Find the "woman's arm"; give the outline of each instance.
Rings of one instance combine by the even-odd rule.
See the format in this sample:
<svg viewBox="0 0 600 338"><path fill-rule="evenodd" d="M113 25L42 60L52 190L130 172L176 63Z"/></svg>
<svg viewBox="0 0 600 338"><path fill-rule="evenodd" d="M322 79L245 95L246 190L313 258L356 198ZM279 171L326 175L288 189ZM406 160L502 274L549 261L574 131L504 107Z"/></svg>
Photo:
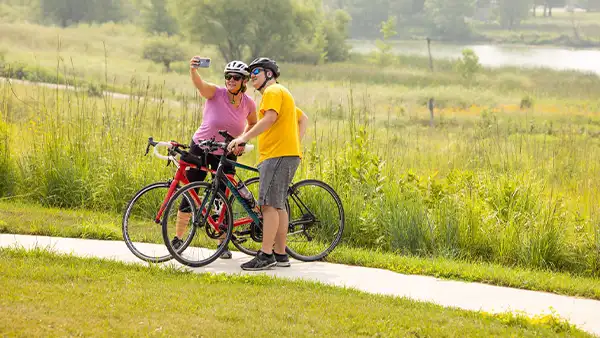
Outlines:
<svg viewBox="0 0 600 338"><path fill-rule="evenodd" d="M200 93L200 95L206 99L211 99L215 94L217 88L214 84L204 81L200 76L196 68L193 68L194 58L190 59L190 75L193 83Z"/></svg>
<svg viewBox="0 0 600 338"><path fill-rule="evenodd" d="M247 123L243 133L245 133L250 130L253 126L255 126L258 120L256 111L254 111L250 113L247 118Z"/></svg>
<svg viewBox="0 0 600 338"><path fill-rule="evenodd" d="M299 135L300 141L302 141L308 126L308 118L304 112L301 109L297 107L298 122L299 130Z"/></svg>

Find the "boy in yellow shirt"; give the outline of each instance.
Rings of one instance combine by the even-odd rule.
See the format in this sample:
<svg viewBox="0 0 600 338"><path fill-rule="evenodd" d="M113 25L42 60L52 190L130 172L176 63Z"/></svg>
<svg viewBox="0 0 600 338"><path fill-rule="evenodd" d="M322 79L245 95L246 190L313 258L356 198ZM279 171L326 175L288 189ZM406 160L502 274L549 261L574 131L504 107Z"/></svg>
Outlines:
<svg viewBox="0 0 600 338"><path fill-rule="evenodd" d="M277 79L280 74L279 68L275 61L267 58L257 58L248 67L254 88L262 93L262 97L259 112L259 122L252 128L230 143L229 150L237 149L237 145L258 136L260 185L258 202L261 207L263 218L263 238L262 247L257 256L250 261L240 265L245 270L261 270L268 269L276 265L284 267L290 266L289 259L285 251L288 227L288 216L285 206L287 195L287 190L299 165L302 154L300 144L305 132L308 122L308 118L300 109L296 107L294 99L288 89L278 83Z"/></svg>

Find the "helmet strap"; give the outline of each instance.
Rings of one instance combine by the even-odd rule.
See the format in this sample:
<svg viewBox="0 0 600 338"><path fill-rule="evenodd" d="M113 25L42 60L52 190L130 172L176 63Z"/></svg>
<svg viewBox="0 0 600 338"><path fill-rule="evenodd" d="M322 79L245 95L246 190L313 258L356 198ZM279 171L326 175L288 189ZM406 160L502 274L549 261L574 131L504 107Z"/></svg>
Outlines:
<svg viewBox="0 0 600 338"><path fill-rule="evenodd" d="M267 76L266 73L266 69L265 72L265 79L261 86L256 90L261 91L266 85L269 81L273 79L273 78L272 74L271 76Z"/></svg>

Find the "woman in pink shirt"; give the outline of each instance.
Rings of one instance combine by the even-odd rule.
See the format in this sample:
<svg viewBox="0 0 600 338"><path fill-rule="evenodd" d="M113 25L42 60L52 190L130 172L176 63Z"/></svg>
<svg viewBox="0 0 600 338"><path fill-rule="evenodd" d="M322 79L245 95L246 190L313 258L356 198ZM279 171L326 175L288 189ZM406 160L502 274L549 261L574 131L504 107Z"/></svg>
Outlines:
<svg viewBox="0 0 600 338"><path fill-rule="evenodd" d="M247 131L257 123L256 103L245 93L249 76L246 64L240 61L233 61L227 64L224 70L225 87L221 87L203 80L197 70L197 56L190 60L190 73L192 81L202 97L206 99L203 112L203 122L192 137L190 153L207 159L204 165L216 170L220 160L221 150L207 154L196 145L201 140L214 138L218 141L223 142L223 137L218 134L218 130L226 130L232 135L236 137ZM171 242L175 250L182 245L182 238L191 216L186 200L179 207L176 228L176 235ZM186 174L189 181L203 181L207 175L206 171L189 168ZM228 174L235 174L235 167L229 166L224 168L224 172ZM228 259L233 256L228 249L221 254L221 258ZM237 160L234 154L229 154L228 159Z"/></svg>

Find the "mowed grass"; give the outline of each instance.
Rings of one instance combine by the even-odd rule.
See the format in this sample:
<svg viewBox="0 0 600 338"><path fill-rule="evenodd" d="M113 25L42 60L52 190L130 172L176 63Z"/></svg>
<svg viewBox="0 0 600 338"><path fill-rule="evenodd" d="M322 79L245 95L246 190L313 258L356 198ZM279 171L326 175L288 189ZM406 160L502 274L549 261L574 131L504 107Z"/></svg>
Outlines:
<svg viewBox="0 0 600 338"><path fill-rule="evenodd" d="M336 288L302 281L285 281L262 276L230 276L186 273L172 269L165 269L93 259L82 259L35 250L0 249L0 284L3 295L0 299L0 333L9 336L90 336L239 336L260 337L271 335L294 337L315 336L385 336L394 337L403 336L470 337L509 336L530 337L571 336L584 337L588 335L557 319L550 317L529 320L508 314L496 316L445 308L439 306L402 299L371 295L347 289Z"/></svg>
<svg viewBox="0 0 600 338"><path fill-rule="evenodd" d="M324 260L328 262L385 269L400 273L435 276L441 278L478 282L511 287L596 299L600 299L600 279L574 276L570 274L503 266L496 264L460 261L439 257L423 258L376 250L354 248L342 243ZM82 238L112 240L122 240L121 225L121 215L80 210L70 210L46 208L34 205L0 202L0 233L52 236L57 237ZM160 225L151 230L156 243L162 244ZM236 249L231 245L231 250Z"/></svg>

